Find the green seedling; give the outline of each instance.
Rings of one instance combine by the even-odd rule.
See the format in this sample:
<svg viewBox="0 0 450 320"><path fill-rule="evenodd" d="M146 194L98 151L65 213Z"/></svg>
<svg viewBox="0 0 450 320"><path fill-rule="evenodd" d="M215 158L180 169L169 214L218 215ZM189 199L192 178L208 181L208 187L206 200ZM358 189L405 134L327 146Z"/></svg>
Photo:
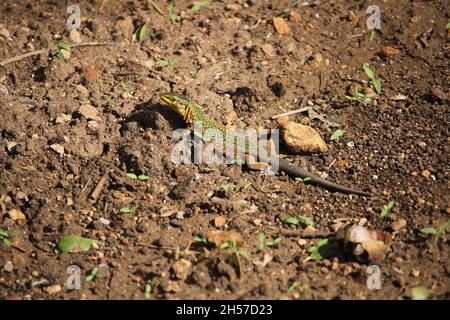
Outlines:
<svg viewBox="0 0 450 320"><path fill-rule="evenodd" d="M354 90L354 94L355 95L351 96L346 95L345 97L349 100L353 102L353 101L358 102L362 102L365 97L368 96L366 97L374 96L374 93L368 94L369 95L365 95L360 91L361 89L359 88L355 88Z"/></svg>
<svg viewBox="0 0 450 320"><path fill-rule="evenodd" d="M242 273L242 269L241 258L242 257L249 259L249 256L247 251L238 247L236 239L232 238L229 242L223 243L220 247L221 250L230 248L232 252L229 256L228 258L232 266L234 266L237 274L239 278Z"/></svg>
<svg viewBox="0 0 450 320"><path fill-rule="evenodd" d="M298 285L298 283L299 282L295 281L289 286L288 290L288 294L289 293L296 289Z"/></svg>
<svg viewBox="0 0 450 320"><path fill-rule="evenodd" d="M148 25L147 27L148 18L146 22L145 22L136 29L134 33L133 31L132 38L132 42L138 41L142 41L145 37L148 31Z"/></svg>
<svg viewBox="0 0 450 320"><path fill-rule="evenodd" d="M0 231L0 241L6 246L11 246L11 242L10 239L12 236L8 232L1 230Z"/></svg>
<svg viewBox="0 0 450 320"><path fill-rule="evenodd" d="M250 182L245 183L241 188L241 191L244 191L252 186L252 183Z"/></svg>
<svg viewBox="0 0 450 320"><path fill-rule="evenodd" d="M446 27L446 29L450 29L450 19L449 17Z"/></svg>
<svg viewBox="0 0 450 320"><path fill-rule="evenodd" d="M229 190L233 191L239 187L235 184L231 183L226 183L228 184L224 184L220 186L220 188L226 191Z"/></svg>
<svg viewBox="0 0 450 320"><path fill-rule="evenodd" d="M205 238L197 236L194 236L193 239L194 242L206 245L208 244L207 240Z"/></svg>
<svg viewBox="0 0 450 320"><path fill-rule="evenodd" d="M149 283L145 285L145 289L144 293L145 297L146 300L150 300L151 298L152 287Z"/></svg>
<svg viewBox="0 0 450 320"><path fill-rule="evenodd" d="M369 37L369 41L374 41L372 40L376 39L377 34L375 30L372 30L370 33Z"/></svg>
<svg viewBox="0 0 450 320"><path fill-rule="evenodd" d="M374 71L369 67L370 66L366 63L363 64L363 69L367 76L370 80L377 94L380 94L381 92L381 81L380 79L376 77Z"/></svg>
<svg viewBox="0 0 450 320"><path fill-rule="evenodd" d="M207 7L209 4L209 0L205 0L194 4L193 5L191 9L193 11L197 11L204 7Z"/></svg>
<svg viewBox="0 0 450 320"><path fill-rule="evenodd" d="M383 218L389 215L391 210L394 206L395 205L395 201L394 200L390 200L386 206L386 208L381 211L380 216L381 217Z"/></svg>
<svg viewBox="0 0 450 320"><path fill-rule="evenodd" d="M172 60L171 61L163 59L156 61L156 65L161 66L167 66L171 69L175 67L177 63L178 64L181 60L181 57L179 56L177 56Z"/></svg>
<svg viewBox="0 0 450 320"><path fill-rule="evenodd" d="M94 267L89 274L85 277L85 281L88 282L89 282L95 279L96 276L99 270L99 268L98 267Z"/></svg>
<svg viewBox="0 0 450 320"><path fill-rule="evenodd" d="M296 177L294 180L298 182L304 183L312 180L312 178L310 177L300 178L302 177Z"/></svg>
<svg viewBox="0 0 450 320"><path fill-rule="evenodd" d="M62 50L65 50L69 52L72 52L72 49L69 44L68 44L64 42L58 42L56 45L57 57L59 60L63 60Z"/></svg>
<svg viewBox="0 0 450 320"><path fill-rule="evenodd" d="M129 95L131 95L129 88L126 82L122 80L121 79L120 84L122 88L125 92L126 93Z"/></svg>
<svg viewBox="0 0 450 320"><path fill-rule="evenodd" d="M136 211L138 207L139 206L135 206L131 208L126 207L122 207L120 210L120 213L124 214L128 214L130 218L131 218L131 217Z"/></svg>
<svg viewBox="0 0 450 320"><path fill-rule="evenodd" d="M336 246L329 243L329 239L321 239L317 244L313 246L309 249L310 255L302 261L305 263L311 260L315 261L330 257L336 254L338 249Z"/></svg>
<svg viewBox="0 0 450 320"><path fill-rule="evenodd" d="M132 179L137 179L141 181L145 181L149 180L149 176L143 175L139 175L139 176L133 173L127 173L127 176Z"/></svg>
<svg viewBox="0 0 450 320"><path fill-rule="evenodd" d="M340 138L345 134L345 130L341 129L338 129L331 135L330 140L336 140Z"/></svg>
<svg viewBox="0 0 450 320"><path fill-rule="evenodd" d="M90 250L92 248L97 248L98 246L96 240L91 239L73 235L72 235L61 238L58 242L57 247L59 251L66 253L78 253Z"/></svg>
<svg viewBox="0 0 450 320"><path fill-rule="evenodd" d="M177 16L174 11L174 0L171 0L169 4L169 16L172 22L175 22L177 18Z"/></svg>
<svg viewBox="0 0 450 320"><path fill-rule="evenodd" d="M266 241L266 238L264 233L262 232L260 232L258 236L258 249L259 251L263 251L266 247L273 247L278 245L283 239L282 237L278 237L272 240Z"/></svg>
<svg viewBox="0 0 450 320"><path fill-rule="evenodd" d="M299 224L299 220L296 218L291 216L287 216L289 217L286 217L283 221L284 224L293 225L297 225Z"/></svg>
<svg viewBox="0 0 450 320"><path fill-rule="evenodd" d="M299 215L298 217L302 222L308 226L314 227L315 225L315 223L313 219L305 215Z"/></svg>
<svg viewBox="0 0 450 320"><path fill-rule="evenodd" d="M450 225L450 219L449 219L438 227L437 229L433 227L428 227L420 229L420 231L423 235L428 236L433 236L436 238L434 239L436 245L438 240L447 230L447 229Z"/></svg>

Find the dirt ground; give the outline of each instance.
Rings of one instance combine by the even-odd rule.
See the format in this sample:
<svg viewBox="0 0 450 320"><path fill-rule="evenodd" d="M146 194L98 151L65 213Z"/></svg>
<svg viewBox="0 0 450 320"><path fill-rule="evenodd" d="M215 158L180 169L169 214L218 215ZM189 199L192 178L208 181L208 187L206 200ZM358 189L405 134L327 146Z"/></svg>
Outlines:
<svg viewBox="0 0 450 320"><path fill-rule="evenodd" d="M436 237L421 235L420 228L439 227L449 219L449 76L450 34L446 28L450 14L447 1L277 1L253 0L213 1L199 10L192 10L193 1L174 1L175 22L169 18L169 1L80 1L81 31L69 33L66 27L68 1L6 0L0 4L0 61L42 48L48 51L0 67L0 230L7 234L0 245L0 299L411 299L414 286L426 287L434 299L450 299L448 234L443 233ZM175 165L171 160L173 130L185 126L181 118L161 103L159 93L171 90L183 92L202 106L211 118L245 128L275 128L274 115L309 106L321 117L308 123L320 133L331 149L326 153L296 155L281 149L288 160L334 182L373 192L372 198L333 193L280 175L264 176L239 165ZM335 236L339 225L363 223L366 229L393 234L386 257L377 263L381 272L381 290L368 289L368 263L345 250ZM321 239L297 236L285 232L308 228L304 224L286 225L285 217L301 215L313 219L315 231L330 233L326 237L339 248L335 255L305 262L311 248ZM367 62L381 80L382 93L364 103L351 102L344 97L356 87L368 87L362 65ZM240 267L229 258L236 257L232 248L217 248L203 240L211 230L234 231L242 237ZM78 253L56 253L58 240L70 234L97 240L99 247ZM56 43L78 41L116 43L120 45L79 47L59 60L56 55ZM381 8L381 29L372 40L366 24L366 8L373 3ZM81 289L69 290L66 286L72 264L80 267ZM131 42L133 31L147 20L148 30L144 38ZM285 34L274 28L273 17L282 17L290 30ZM267 240L283 239L277 244L259 249L259 236L262 232ZM347 132L338 140L329 139L339 126ZM379 215L391 199L396 202L386 217ZM405 219L406 225L393 232L391 224ZM306 113L291 115L291 121L305 121ZM148 176L148 180L131 179L126 173ZM100 271L90 282L85 279L95 267Z"/></svg>

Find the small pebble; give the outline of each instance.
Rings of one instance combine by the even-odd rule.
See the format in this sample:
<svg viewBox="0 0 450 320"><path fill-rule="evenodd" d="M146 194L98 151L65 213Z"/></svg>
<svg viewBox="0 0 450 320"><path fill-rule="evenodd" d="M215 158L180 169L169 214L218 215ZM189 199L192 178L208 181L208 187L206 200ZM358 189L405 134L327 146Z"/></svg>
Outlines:
<svg viewBox="0 0 450 320"><path fill-rule="evenodd" d="M8 273L12 272L14 268L14 267L11 261L7 261L3 268L4 271Z"/></svg>

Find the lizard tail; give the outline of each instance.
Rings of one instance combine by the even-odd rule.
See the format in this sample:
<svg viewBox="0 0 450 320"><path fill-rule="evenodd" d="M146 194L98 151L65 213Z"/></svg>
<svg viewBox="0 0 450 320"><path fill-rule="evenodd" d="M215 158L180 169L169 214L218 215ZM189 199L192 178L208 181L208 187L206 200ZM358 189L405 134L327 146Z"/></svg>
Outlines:
<svg viewBox="0 0 450 320"><path fill-rule="evenodd" d="M326 189L333 192L338 192L346 194L354 194L362 196L369 196L373 195L369 192L357 190L334 183L321 178L304 169L301 168L294 165L288 161L283 159L279 159L279 168L283 171L290 176L294 177L299 177L303 179L307 177L312 179L308 181L312 184Z"/></svg>

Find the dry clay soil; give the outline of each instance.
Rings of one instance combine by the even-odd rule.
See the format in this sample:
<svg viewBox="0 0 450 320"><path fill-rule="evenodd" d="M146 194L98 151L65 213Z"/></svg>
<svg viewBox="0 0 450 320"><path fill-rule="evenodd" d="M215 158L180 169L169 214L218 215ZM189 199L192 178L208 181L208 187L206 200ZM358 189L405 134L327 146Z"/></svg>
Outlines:
<svg viewBox="0 0 450 320"><path fill-rule="evenodd" d="M191 10L192 1L175 1L176 22L169 19L169 2L154 0L162 15L148 1L79 1L82 25L78 35L66 29L66 1L2 1L0 5L0 60L40 49L49 49L43 53L0 67L0 231L9 232L11 245L0 243L0 299L144 299L146 284L151 285L150 299L410 299L413 286L427 287L433 299L449 299L449 237L444 233L437 239L422 236L418 230L430 226L437 228L449 219L448 167L449 161L449 34L446 29L450 9L445 1L312 1L307 5L294 1L214 1L199 10ZM230 127L275 128L277 124L270 116L308 106L319 116L308 120L330 146L328 153L296 155L282 148L283 157L337 183L373 192L372 198L333 193L280 175L265 176L238 165L173 164L171 160L173 130L185 127L178 115L160 103L159 94L170 89L183 92L202 105L209 116ZM344 250L334 239L337 226L363 222L367 229L394 235L385 258L377 263L381 271L381 290L367 288L367 262ZM329 242L338 245L334 256L305 262L310 248L322 238L304 238L284 232L306 229L305 224L285 225L284 218L301 215L311 218L317 231L328 233ZM231 263L232 249L220 249L202 241L210 230L234 231L243 237L239 247L249 255L240 259L241 270ZM382 82L382 93L367 103L350 103L344 95L368 85L361 64L368 63ZM79 253L55 253L58 240L70 234L98 240L98 247ZM55 43L79 41L116 43L120 45L80 47L58 60ZM366 25L368 5L377 4L381 10L381 30L372 41ZM69 265L80 266L81 289L69 290L66 286ZM133 31L147 20L148 31L142 41L130 42ZM281 35L274 27L273 17L282 17L290 30ZM259 249L259 233L263 233L267 241L282 238L276 245ZM388 216L379 217L389 200L396 201ZM336 141L329 138L337 128L345 129L345 135ZM390 224L404 219L407 225L394 232ZM145 182L128 177L127 172L150 177ZM84 279L96 266L99 272L91 282ZM290 117L295 121L306 121L304 112ZM104 185L94 193L94 189L105 175ZM134 209L128 214L120 213L121 208ZM386 45L396 50L382 53Z"/></svg>

